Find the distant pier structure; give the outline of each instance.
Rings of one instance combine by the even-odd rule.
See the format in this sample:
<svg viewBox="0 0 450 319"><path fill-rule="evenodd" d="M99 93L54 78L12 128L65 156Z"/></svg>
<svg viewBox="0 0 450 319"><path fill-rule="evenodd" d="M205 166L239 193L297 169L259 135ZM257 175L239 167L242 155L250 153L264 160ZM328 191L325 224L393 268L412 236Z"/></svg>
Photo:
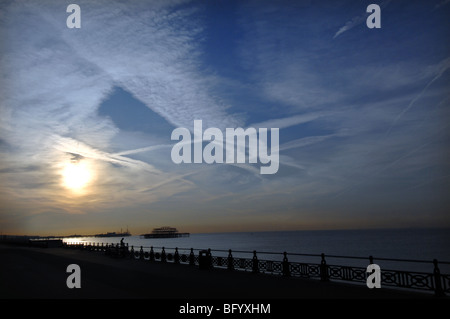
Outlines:
<svg viewBox="0 0 450 319"><path fill-rule="evenodd" d="M190 233L180 233L177 229L173 227L166 226L164 227L154 228L152 232L150 233L140 235L145 238L172 238L185 237L189 237Z"/></svg>
<svg viewBox="0 0 450 319"><path fill-rule="evenodd" d="M128 226L127 229L125 232L122 232L122 228L121 231L119 233L113 232L109 232L102 234L97 234L93 236L96 237L122 237L131 236L131 234L128 229Z"/></svg>

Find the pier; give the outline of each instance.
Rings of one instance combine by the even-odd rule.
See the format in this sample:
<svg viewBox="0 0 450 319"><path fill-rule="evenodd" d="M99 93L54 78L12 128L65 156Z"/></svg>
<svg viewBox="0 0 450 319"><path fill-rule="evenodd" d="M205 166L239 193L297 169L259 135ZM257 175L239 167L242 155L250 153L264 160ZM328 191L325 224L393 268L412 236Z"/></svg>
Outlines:
<svg viewBox="0 0 450 319"><path fill-rule="evenodd" d="M140 235L146 239L161 238L170 238L189 237L191 233L180 233L176 228L167 226L162 227L153 229L154 230L150 233Z"/></svg>

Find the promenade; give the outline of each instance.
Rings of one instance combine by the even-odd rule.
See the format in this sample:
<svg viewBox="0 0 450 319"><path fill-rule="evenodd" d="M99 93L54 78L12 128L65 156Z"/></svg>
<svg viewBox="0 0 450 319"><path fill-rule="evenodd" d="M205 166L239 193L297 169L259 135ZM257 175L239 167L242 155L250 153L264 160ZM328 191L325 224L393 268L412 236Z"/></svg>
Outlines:
<svg viewBox="0 0 450 319"><path fill-rule="evenodd" d="M235 299L244 298L259 299L270 298L295 299L299 298L318 299L407 299L415 298L426 299L434 298L433 294L408 292L386 288L370 289L363 285L346 284L335 282L322 282L315 280L234 271L232 272L222 269L201 270L197 266L169 263L152 262L137 260L111 258L102 253L59 248L32 248L34 247L0 245L0 298L39 298L43 299L80 298L110 299L115 298L137 298L168 299L172 298L207 299ZM65 272L68 264L78 264L81 270L81 289L69 289L66 285L66 279L70 274Z"/></svg>

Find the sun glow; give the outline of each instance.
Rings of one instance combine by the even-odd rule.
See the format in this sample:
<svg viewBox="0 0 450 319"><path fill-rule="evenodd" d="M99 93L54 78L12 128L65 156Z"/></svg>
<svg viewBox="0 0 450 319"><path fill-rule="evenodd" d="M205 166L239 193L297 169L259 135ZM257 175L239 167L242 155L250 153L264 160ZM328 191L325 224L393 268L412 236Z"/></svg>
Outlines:
<svg viewBox="0 0 450 319"><path fill-rule="evenodd" d="M76 162L71 162L66 165L63 169L62 173L64 186L74 191L79 192L83 190L89 183L92 179L92 175L91 171L86 162L82 161L78 161Z"/></svg>

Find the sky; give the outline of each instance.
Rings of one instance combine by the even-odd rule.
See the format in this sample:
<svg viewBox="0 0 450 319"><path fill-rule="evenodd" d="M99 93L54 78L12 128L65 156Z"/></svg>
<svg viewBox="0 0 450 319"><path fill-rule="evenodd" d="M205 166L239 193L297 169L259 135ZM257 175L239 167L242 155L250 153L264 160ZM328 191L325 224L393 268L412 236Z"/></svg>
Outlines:
<svg viewBox="0 0 450 319"><path fill-rule="evenodd" d="M1 2L0 12L0 230L2 234L63 235L92 234L128 228L134 236L168 224L184 232L266 231L282 230L429 227L450 226L450 126L450 42L450 1L359 1L183 1L85 1L20 0ZM170 138L174 129L183 127L193 132L194 120L202 120L203 128L279 128L279 170L274 174L260 174L261 163L173 163L170 152L178 141ZM381 28L368 28L366 7L373 2L381 7ZM68 28L66 7L75 2L81 9L81 28Z"/></svg>

